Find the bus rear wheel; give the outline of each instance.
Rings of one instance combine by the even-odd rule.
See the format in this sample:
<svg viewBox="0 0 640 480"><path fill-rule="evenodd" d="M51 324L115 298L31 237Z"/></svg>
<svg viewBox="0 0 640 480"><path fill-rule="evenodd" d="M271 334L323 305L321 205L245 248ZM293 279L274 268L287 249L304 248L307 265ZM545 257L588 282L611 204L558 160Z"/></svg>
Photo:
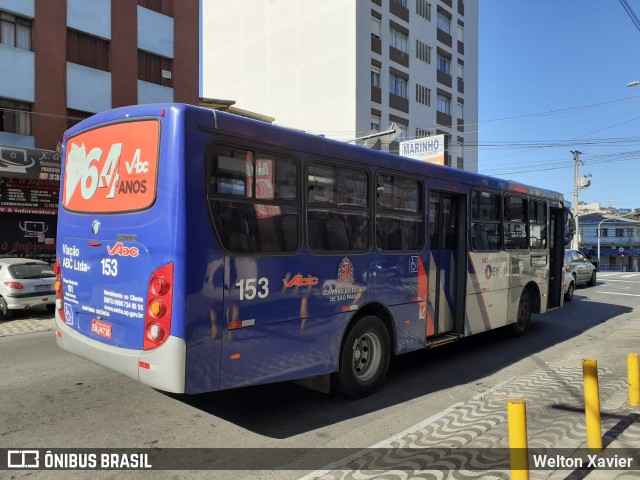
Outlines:
<svg viewBox="0 0 640 480"><path fill-rule="evenodd" d="M517 314L517 319L515 323L511 324L511 334L516 337L518 337L524 334L528 327L530 322L532 310L531 305L531 296L528 290L524 289L522 293L520 299Z"/></svg>
<svg viewBox="0 0 640 480"><path fill-rule="evenodd" d="M352 327L342 345L338 372L334 376L335 386L339 391L348 396L356 398L360 398L370 395L381 387L385 379L390 359L390 341L388 332L384 324L378 317L368 316L362 318Z"/></svg>

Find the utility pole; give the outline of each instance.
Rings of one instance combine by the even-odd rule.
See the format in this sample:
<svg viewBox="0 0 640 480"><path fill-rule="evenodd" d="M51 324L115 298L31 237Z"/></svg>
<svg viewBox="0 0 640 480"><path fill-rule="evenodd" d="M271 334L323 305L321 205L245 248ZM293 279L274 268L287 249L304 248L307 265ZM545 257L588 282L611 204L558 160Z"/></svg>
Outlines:
<svg viewBox="0 0 640 480"><path fill-rule="evenodd" d="M574 162L574 210L575 228L575 232L573 242L573 248L577 250L579 247L579 241L580 237L579 228L578 207L579 197L579 165L582 163L579 157L582 152L575 150L570 152L573 154Z"/></svg>

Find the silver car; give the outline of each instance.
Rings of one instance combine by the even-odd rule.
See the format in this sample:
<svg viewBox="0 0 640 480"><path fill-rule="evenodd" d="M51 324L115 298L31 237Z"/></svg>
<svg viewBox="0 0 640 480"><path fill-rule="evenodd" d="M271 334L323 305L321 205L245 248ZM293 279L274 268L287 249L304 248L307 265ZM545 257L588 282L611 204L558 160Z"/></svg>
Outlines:
<svg viewBox="0 0 640 480"><path fill-rule="evenodd" d="M48 312L54 312L56 296L54 289L54 284L56 277L50 265L44 261L21 258L0 258L0 321L10 318L13 310L22 310L45 304Z"/></svg>
<svg viewBox="0 0 640 480"><path fill-rule="evenodd" d="M576 285L586 282L588 286L594 286L596 283L596 267L588 260L584 254L577 250L565 250L565 254L564 269L573 275Z"/></svg>
<svg viewBox="0 0 640 480"><path fill-rule="evenodd" d="M567 270L563 270L563 288L564 298L567 303L572 300L574 295L575 287L575 280L572 274Z"/></svg>

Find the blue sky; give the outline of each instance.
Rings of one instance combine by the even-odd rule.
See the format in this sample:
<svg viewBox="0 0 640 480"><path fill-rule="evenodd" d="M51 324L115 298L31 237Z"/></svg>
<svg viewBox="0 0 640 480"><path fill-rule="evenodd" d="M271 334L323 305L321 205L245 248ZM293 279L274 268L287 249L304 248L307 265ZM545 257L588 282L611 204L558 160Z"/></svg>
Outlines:
<svg viewBox="0 0 640 480"><path fill-rule="evenodd" d="M584 164L580 169L580 176L591 174L591 186L580 191L580 201L599 201L617 208L640 207L640 85L627 88L626 83L640 79L640 33L618 0L480 0L479 35L479 172L562 192L568 200L573 201L574 162L570 150L579 150ZM640 17L640 0L628 0L629 4Z"/></svg>

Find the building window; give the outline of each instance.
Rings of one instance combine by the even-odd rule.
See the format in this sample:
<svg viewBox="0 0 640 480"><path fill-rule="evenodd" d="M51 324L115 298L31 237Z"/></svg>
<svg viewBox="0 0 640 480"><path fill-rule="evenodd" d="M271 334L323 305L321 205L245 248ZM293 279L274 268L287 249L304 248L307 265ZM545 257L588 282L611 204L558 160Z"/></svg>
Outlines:
<svg viewBox="0 0 640 480"><path fill-rule="evenodd" d="M17 102L12 100L0 98L0 131L22 135L31 135L31 119L32 105L24 102Z"/></svg>
<svg viewBox="0 0 640 480"><path fill-rule="evenodd" d="M407 0L392 0L396 3L400 5L405 8L407 8Z"/></svg>
<svg viewBox="0 0 640 480"><path fill-rule="evenodd" d="M457 39L459 42L463 42L464 34L464 29L462 25L458 24L458 30L457 28L458 35Z"/></svg>
<svg viewBox="0 0 640 480"><path fill-rule="evenodd" d="M419 40L416 40L416 57L426 63L431 64L431 47L424 43Z"/></svg>
<svg viewBox="0 0 640 480"><path fill-rule="evenodd" d="M0 12L0 43L13 47L31 51L31 32L32 24L31 20L13 15L5 12Z"/></svg>
<svg viewBox="0 0 640 480"><path fill-rule="evenodd" d="M371 86L375 87L380 88L380 68L372 65L371 70Z"/></svg>
<svg viewBox="0 0 640 480"><path fill-rule="evenodd" d="M157 84L168 87L172 87L172 59L160 56L147 52L139 50L138 53L138 78L144 81Z"/></svg>
<svg viewBox="0 0 640 480"><path fill-rule="evenodd" d="M173 0L138 0L138 5L165 15L169 16L173 16Z"/></svg>
<svg viewBox="0 0 640 480"><path fill-rule="evenodd" d="M88 67L105 71L109 71L109 63L110 51L109 42L103 39L73 30L67 30L67 61Z"/></svg>
<svg viewBox="0 0 640 480"><path fill-rule="evenodd" d="M451 18L440 12L438 12L437 25L438 28L443 31L449 34L451 33L450 30Z"/></svg>
<svg viewBox="0 0 640 480"><path fill-rule="evenodd" d="M397 122L395 122L400 129L401 131L397 138L396 136L395 142L399 143L407 140L408 124L396 121Z"/></svg>
<svg viewBox="0 0 640 480"><path fill-rule="evenodd" d="M451 59L448 57L440 53L438 53L438 62L437 67L438 71L439 71L448 75L450 75L451 63Z"/></svg>
<svg viewBox="0 0 640 480"><path fill-rule="evenodd" d="M459 169L463 169L464 161L463 162L464 156L464 145L463 141L459 140L458 140L457 144L458 152L457 157L458 157L457 161L457 165Z"/></svg>
<svg viewBox="0 0 640 480"><path fill-rule="evenodd" d="M390 74L390 93L391 93L403 98L408 98L407 89L407 79L398 75L394 74Z"/></svg>
<svg viewBox="0 0 640 480"><path fill-rule="evenodd" d="M427 20L427 21L431 21L431 4L425 0L417 0L416 3L416 13Z"/></svg>
<svg viewBox="0 0 640 480"><path fill-rule="evenodd" d="M624 229L622 228L616 228L615 231L616 232L615 235L617 237L623 237L624 235Z"/></svg>
<svg viewBox="0 0 640 480"><path fill-rule="evenodd" d="M381 119L379 115L371 114L371 122L370 126L371 130L378 131L380 131L380 127Z"/></svg>
<svg viewBox="0 0 640 480"><path fill-rule="evenodd" d="M407 53L407 35L400 31L394 28L391 28L391 38L390 45L398 50L402 52Z"/></svg>
<svg viewBox="0 0 640 480"><path fill-rule="evenodd" d="M380 38L381 32L381 24L379 19L374 17L371 17L371 33L374 37L379 38Z"/></svg>
<svg viewBox="0 0 640 480"><path fill-rule="evenodd" d="M95 114L94 113L85 111L71 109L67 109L67 128L70 128L75 125L79 123L83 120Z"/></svg>
<svg viewBox="0 0 640 480"><path fill-rule="evenodd" d="M417 102L427 106L431 106L431 89L418 84L416 84L416 100Z"/></svg>
<svg viewBox="0 0 640 480"><path fill-rule="evenodd" d="M416 138L423 138L431 136L432 134L430 130L421 128L416 128L415 131Z"/></svg>
<svg viewBox="0 0 640 480"><path fill-rule="evenodd" d="M458 80L463 80L464 76L464 67L462 64L458 63L458 70L457 74Z"/></svg>
<svg viewBox="0 0 640 480"><path fill-rule="evenodd" d="M457 118L461 120L464 120L464 104L461 102L457 102L458 110L458 116Z"/></svg>
<svg viewBox="0 0 640 480"><path fill-rule="evenodd" d="M451 115L450 108L451 108L450 104L451 102L450 98L447 97L439 94L438 96L438 100L437 111L448 115Z"/></svg>

